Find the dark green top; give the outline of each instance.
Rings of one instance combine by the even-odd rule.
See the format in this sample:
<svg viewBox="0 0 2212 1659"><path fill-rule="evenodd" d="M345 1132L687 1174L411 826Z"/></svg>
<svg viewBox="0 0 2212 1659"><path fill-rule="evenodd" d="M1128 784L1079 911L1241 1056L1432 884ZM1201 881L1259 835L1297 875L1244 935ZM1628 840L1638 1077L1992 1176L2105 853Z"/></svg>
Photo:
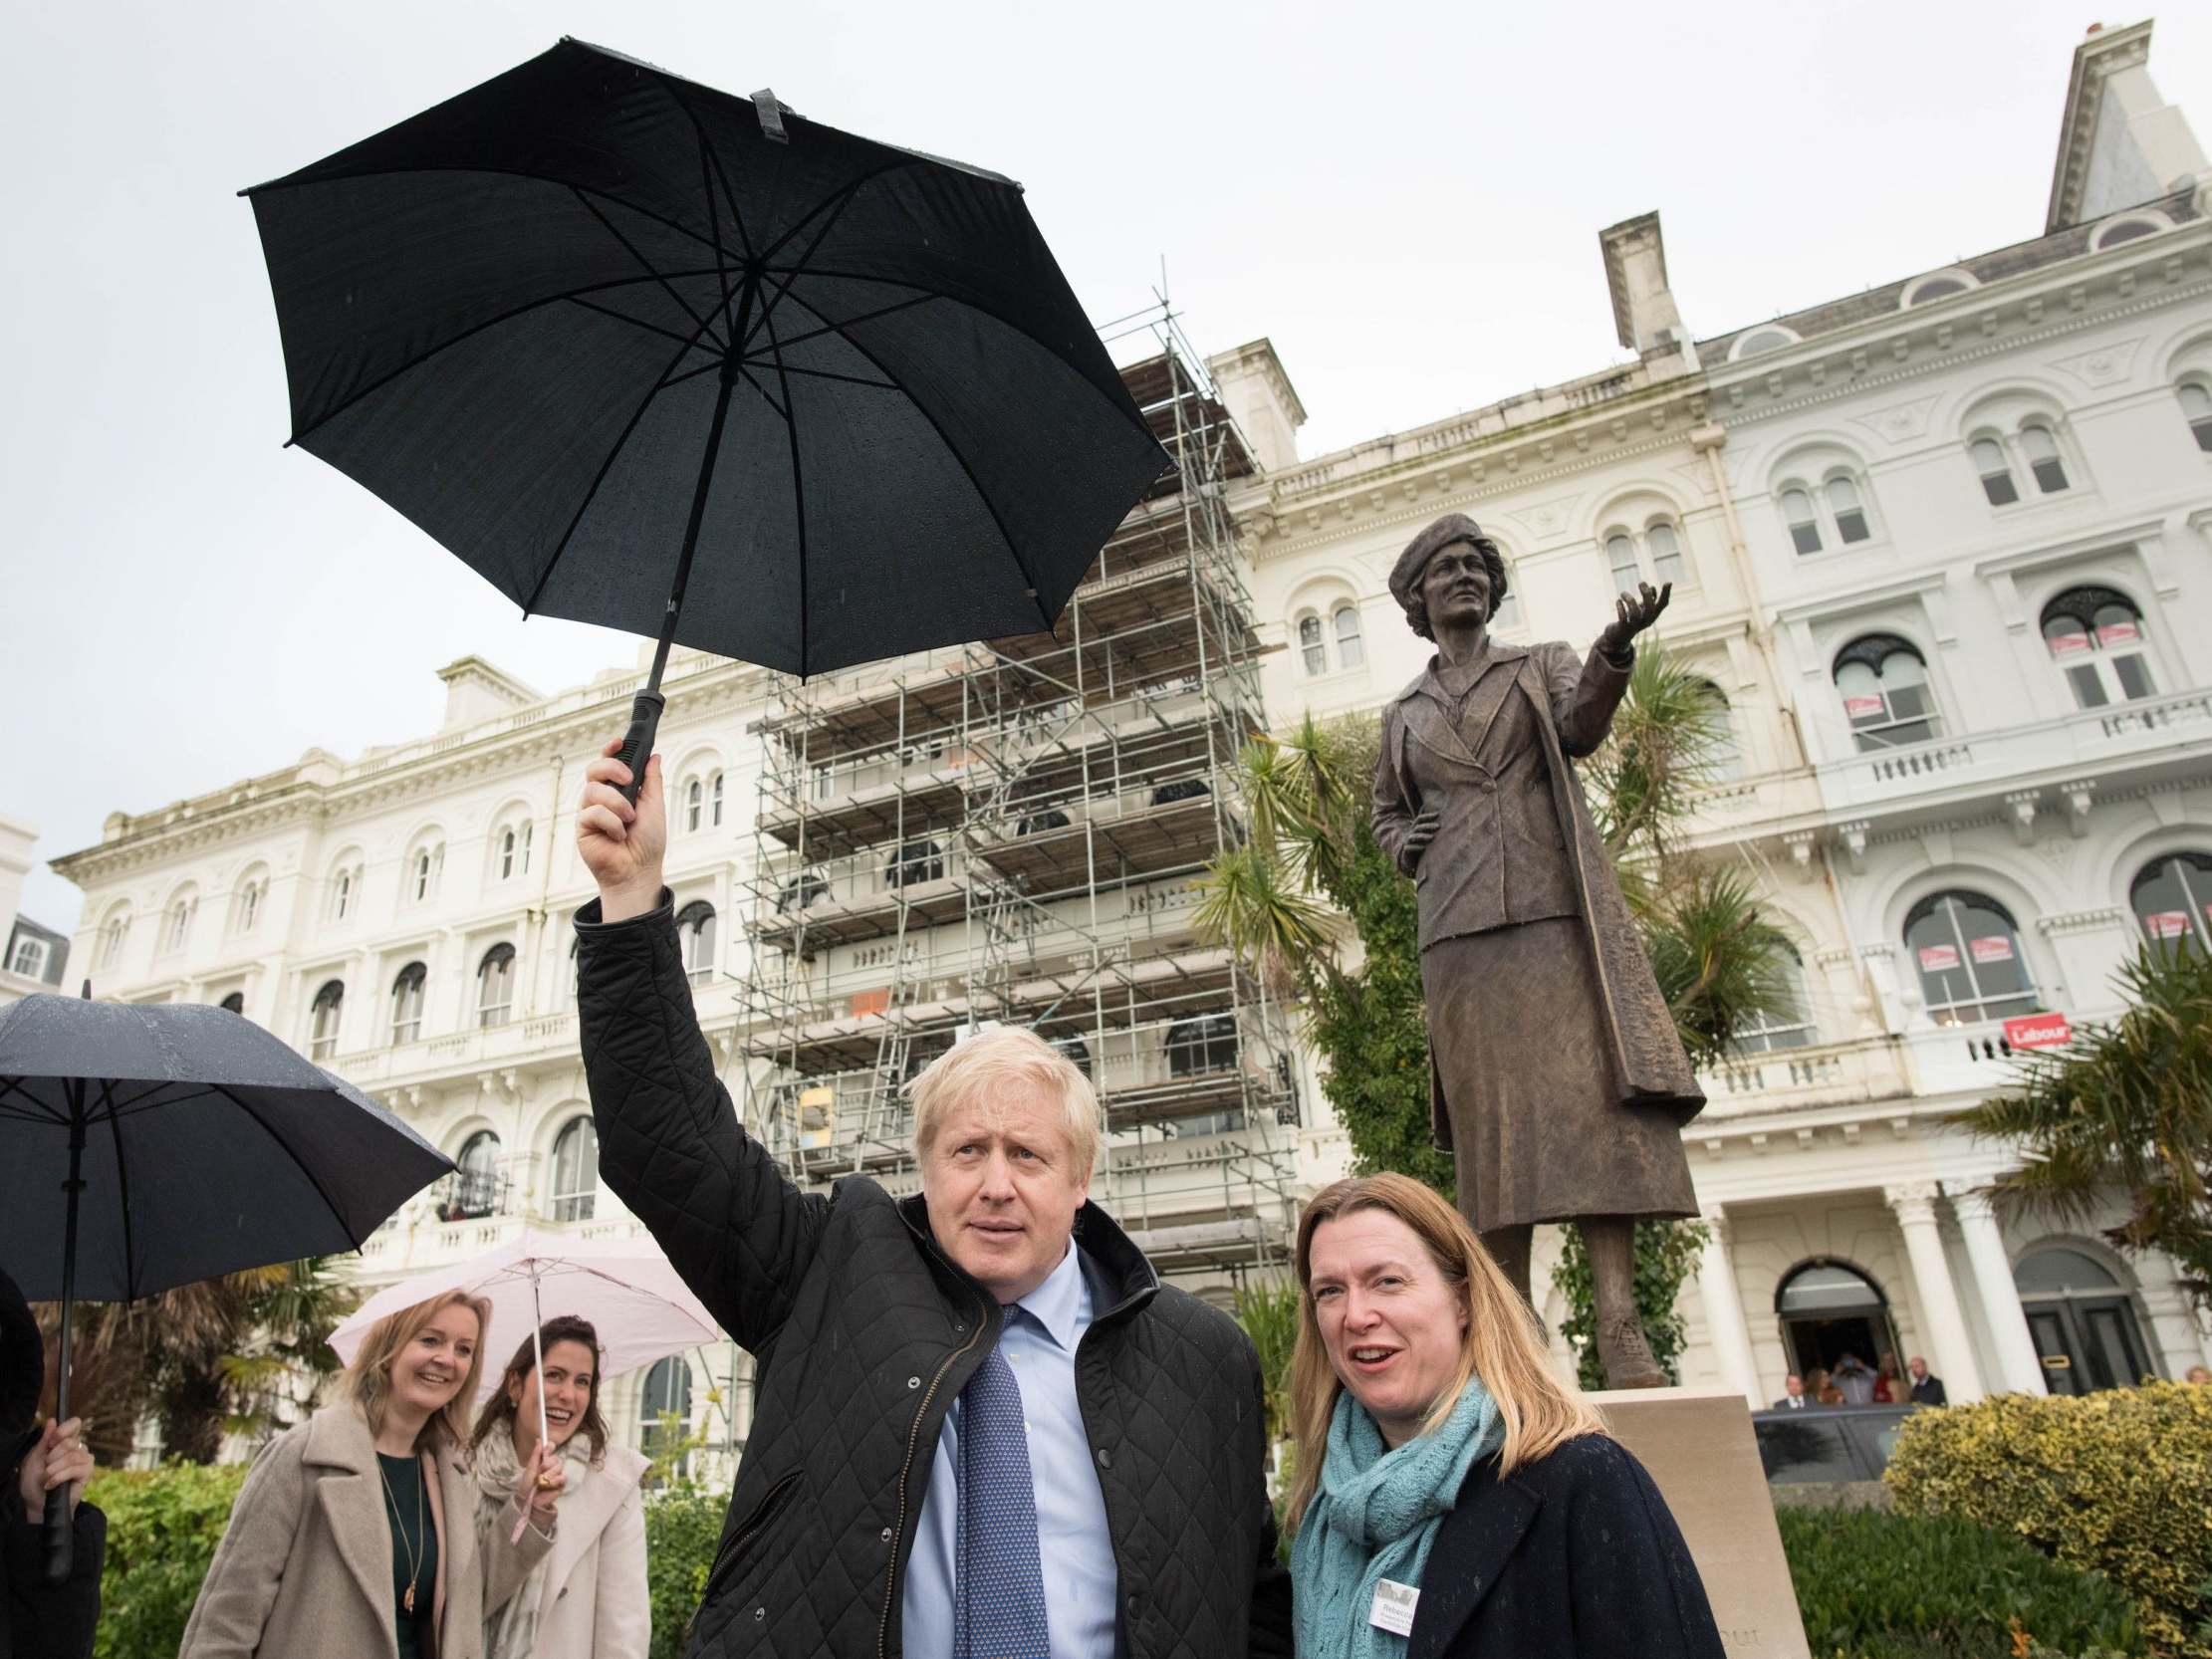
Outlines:
<svg viewBox="0 0 2212 1659"><path fill-rule="evenodd" d="M392 1532L393 1609L399 1659L414 1659L421 1650L421 1633L432 1616L437 1578L437 1539L418 1457L390 1457L377 1453L385 1493L384 1511ZM415 1589L413 1615L406 1613L403 1600L411 1579Z"/></svg>

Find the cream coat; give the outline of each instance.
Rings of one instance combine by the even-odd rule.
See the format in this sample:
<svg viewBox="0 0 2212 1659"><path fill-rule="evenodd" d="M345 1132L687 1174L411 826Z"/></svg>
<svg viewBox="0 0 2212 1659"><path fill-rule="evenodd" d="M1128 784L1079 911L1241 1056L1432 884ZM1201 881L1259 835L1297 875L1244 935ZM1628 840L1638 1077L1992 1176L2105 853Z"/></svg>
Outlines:
<svg viewBox="0 0 2212 1659"><path fill-rule="evenodd" d="M345 1402L322 1410L272 1441L255 1460L199 1594L180 1647L180 1659L243 1659L259 1653L277 1659L392 1659L397 1647L392 1590L392 1540L370 1433L357 1407ZM452 1450L421 1454L436 1477L425 1485L440 1545L434 1604L438 1659L481 1659L484 1608L500 1606L556 1541L550 1535L526 1528L520 1544L508 1543L511 1527L481 1552L473 1523L477 1490Z"/></svg>
<svg viewBox="0 0 2212 1659"><path fill-rule="evenodd" d="M602 1466L590 1470L576 1491L560 1501L558 1533L544 1577L532 1659L646 1659L651 1626L640 1481L649 1461L628 1448L609 1445Z"/></svg>

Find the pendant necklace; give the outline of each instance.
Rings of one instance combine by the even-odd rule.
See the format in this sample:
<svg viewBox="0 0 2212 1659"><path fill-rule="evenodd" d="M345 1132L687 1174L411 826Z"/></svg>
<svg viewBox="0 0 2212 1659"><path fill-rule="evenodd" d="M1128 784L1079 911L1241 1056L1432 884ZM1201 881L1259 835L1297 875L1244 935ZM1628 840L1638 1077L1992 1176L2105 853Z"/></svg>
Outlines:
<svg viewBox="0 0 2212 1659"><path fill-rule="evenodd" d="M419 1466L417 1470L417 1526L414 1538L410 1540L405 1530L402 1517L379 1458L378 1475L391 1510L393 1522L407 1547L410 1576L402 1597L402 1609L410 1617L414 1614L416 1585L419 1575L418 1546L422 1537L422 1495Z"/></svg>

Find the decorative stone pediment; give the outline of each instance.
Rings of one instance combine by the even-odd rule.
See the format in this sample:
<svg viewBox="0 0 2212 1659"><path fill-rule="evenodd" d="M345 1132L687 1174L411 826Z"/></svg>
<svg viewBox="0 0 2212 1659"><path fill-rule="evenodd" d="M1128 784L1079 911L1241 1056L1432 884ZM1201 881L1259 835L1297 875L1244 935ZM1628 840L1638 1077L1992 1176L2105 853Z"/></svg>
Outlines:
<svg viewBox="0 0 2212 1659"><path fill-rule="evenodd" d="M2091 351L2051 360L2051 365L2091 388L2102 388L2124 380L2129 373L2135 354L2142 343L2140 338L2101 346Z"/></svg>
<svg viewBox="0 0 2212 1659"><path fill-rule="evenodd" d="M1926 434L1938 396L1931 394L1898 403L1854 418L1854 422L1890 444L1899 444L1921 438Z"/></svg>

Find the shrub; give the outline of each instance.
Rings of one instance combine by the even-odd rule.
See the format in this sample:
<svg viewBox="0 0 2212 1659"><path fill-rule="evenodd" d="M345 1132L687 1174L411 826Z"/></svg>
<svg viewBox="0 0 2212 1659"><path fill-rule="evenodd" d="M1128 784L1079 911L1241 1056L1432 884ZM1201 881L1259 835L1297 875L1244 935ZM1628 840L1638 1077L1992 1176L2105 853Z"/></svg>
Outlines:
<svg viewBox="0 0 2212 1659"><path fill-rule="evenodd" d="M2153 1382L2138 1388L2103 1391L2086 1397L2002 1395L1968 1406L1912 1413L1903 1424L1885 1476L1901 1514L1959 1516L2012 1533L2066 1563L2098 1571L2138 1600L2142 1626L2154 1651L2203 1659L2212 1652L2212 1388Z"/></svg>
<svg viewBox="0 0 2212 1659"><path fill-rule="evenodd" d="M1872 1510L1817 1511L1783 1508L1777 1514L1811 1652L1823 1659L2013 1659L2034 1649L2073 1656L2144 1653L2133 1600L2101 1577L2055 1562L2018 1538L1962 1519L1910 1517Z"/></svg>
<svg viewBox="0 0 2212 1659"><path fill-rule="evenodd" d="M652 1627L649 1659L679 1659L714 1560L727 1508L727 1494L712 1493L688 1483L678 1483L649 1497L645 1507L648 1581Z"/></svg>
<svg viewBox="0 0 2212 1659"><path fill-rule="evenodd" d="M205 1466L177 1463L153 1471L102 1471L93 1478L86 1497L108 1515L108 1532L102 1583L103 1609L94 1648L96 1659L174 1659L195 1600L248 1469L245 1465Z"/></svg>

